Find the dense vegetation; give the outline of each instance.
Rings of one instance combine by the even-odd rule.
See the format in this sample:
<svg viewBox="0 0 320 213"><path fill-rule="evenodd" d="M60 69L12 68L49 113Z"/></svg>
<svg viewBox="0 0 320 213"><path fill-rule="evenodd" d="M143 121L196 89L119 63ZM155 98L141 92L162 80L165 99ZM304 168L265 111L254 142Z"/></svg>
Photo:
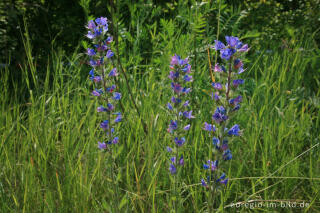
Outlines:
<svg viewBox="0 0 320 213"><path fill-rule="evenodd" d="M216 209L232 212L236 211L230 204L252 200L277 203L285 201L310 203L309 207L301 209L287 208L238 208L239 211L295 212L299 211L320 212L320 156L319 152L320 112L320 52L319 48L320 0L296 1L193 1L118 1L114 5L105 0L56 1L38 0L0 1L0 82L1 95L0 138L0 212L109 212L115 205L123 212L161 212L170 211L172 198L168 157L164 151L170 142L167 132L168 118L165 107L170 97L169 68L170 58L175 52L185 57L190 56L194 79L191 100L195 118L189 131L184 173L181 182L182 191L178 198L186 212L202 212L207 210L206 190L200 184L203 172L202 166L209 151L208 136L202 131L203 123L211 117L212 107L209 61L213 64L216 59L212 46L217 37L222 38L226 35L238 36L251 47L245 62L248 69L244 74L246 80L243 86L243 104L238 116L234 118L243 128L243 136L232 145L233 159L225 165L230 182L222 194L215 198L217 204ZM119 80L124 117L119 129L120 143L117 149L117 201L110 186L108 156L97 149L100 117L95 113L98 103L91 95L92 85L88 78L89 68L84 50L89 45L84 26L90 18L105 16L111 20L110 31L119 41L119 59L126 73L134 100L139 110L138 114L131 98L125 79L120 75Z"/></svg>

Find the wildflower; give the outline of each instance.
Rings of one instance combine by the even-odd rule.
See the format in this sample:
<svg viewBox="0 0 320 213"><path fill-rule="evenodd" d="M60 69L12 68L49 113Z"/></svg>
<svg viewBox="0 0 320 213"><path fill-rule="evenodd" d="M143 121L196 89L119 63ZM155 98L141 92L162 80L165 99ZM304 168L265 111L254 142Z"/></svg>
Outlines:
<svg viewBox="0 0 320 213"><path fill-rule="evenodd" d="M171 120L168 131L169 132L171 133L178 128L177 121L175 121Z"/></svg>
<svg viewBox="0 0 320 213"><path fill-rule="evenodd" d="M180 93L182 90L182 88L180 84L176 83L173 83L172 81L171 86L172 88L175 93Z"/></svg>
<svg viewBox="0 0 320 213"><path fill-rule="evenodd" d="M187 125L182 129L186 130L189 130L191 125L189 124Z"/></svg>
<svg viewBox="0 0 320 213"><path fill-rule="evenodd" d="M219 145L220 141L218 138L214 137L213 137L212 141L213 139L213 145L215 146Z"/></svg>
<svg viewBox="0 0 320 213"><path fill-rule="evenodd" d="M221 41L215 40L215 48L216 50L220 50L225 48L225 46Z"/></svg>
<svg viewBox="0 0 320 213"><path fill-rule="evenodd" d="M183 112L183 116L189 119L195 118L192 114L192 110L190 111L185 111Z"/></svg>
<svg viewBox="0 0 320 213"><path fill-rule="evenodd" d="M91 59L90 58L89 64L93 67L97 66L97 62L95 60Z"/></svg>
<svg viewBox="0 0 320 213"><path fill-rule="evenodd" d="M244 80L242 79L236 79L238 80L233 80L233 86L236 88L240 85L244 83Z"/></svg>
<svg viewBox="0 0 320 213"><path fill-rule="evenodd" d="M171 149L168 145L167 148L167 150L170 154L172 151L172 147Z"/></svg>
<svg viewBox="0 0 320 213"><path fill-rule="evenodd" d="M204 124L204 128L203 129L207 131L213 131L214 133L215 129L215 126L207 123L206 121Z"/></svg>
<svg viewBox="0 0 320 213"><path fill-rule="evenodd" d="M110 72L108 76L111 77L117 76L118 75L117 70L116 68L113 68Z"/></svg>
<svg viewBox="0 0 320 213"><path fill-rule="evenodd" d="M106 108L101 105L102 106L97 107L97 112L105 112L108 110Z"/></svg>
<svg viewBox="0 0 320 213"><path fill-rule="evenodd" d="M120 100L121 98L121 93L115 92L113 94L113 99L116 100Z"/></svg>
<svg viewBox="0 0 320 213"><path fill-rule="evenodd" d="M99 95L103 94L103 91L100 89L95 89L92 93L92 95L97 96L101 96Z"/></svg>
<svg viewBox="0 0 320 213"><path fill-rule="evenodd" d="M102 150L107 148L107 146L105 142L100 143L102 142L98 142L98 148Z"/></svg>
<svg viewBox="0 0 320 213"><path fill-rule="evenodd" d="M225 37L227 42L230 47L235 48L238 44L240 42L238 37L228 36Z"/></svg>
<svg viewBox="0 0 320 213"><path fill-rule="evenodd" d="M115 55L114 54L111 50L108 50L106 56L108 58L110 58Z"/></svg>
<svg viewBox="0 0 320 213"><path fill-rule="evenodd" d="M184 159L182 154L179 160L179 165L183 166L184 164Z"/></svg>
<svg viewBox="0 0 320 213"><path fill-rule="evenodd" d="M212 85L215 89L220 90L222 90L222 85L219 83L217 83L213 82Z"/></svg>
<svg viewBox="0 0 320 213"><path fill-rule="evenodd" d="M95 76L94 75L94 69L91 69L89 73L90 77L88 78L91 80L93 80Z"/></svg>
<svg viewBox="0 0 320 213"><path fill-rule="evenodd" d="M169 110L173 110L173 108L171 104L169 103L167 103L167 107Z"/></svg>
<svg viewBox="0 0 320 213"><path fill-rule="evenodd" d="M243 64L241 60L239 59L235 59L234 62L234 68L236 69L240 69L238 68L243 67Z"/></svg>
<svg viewBox="0 0 320 213"><path fill-rule="evenodd" d="M107 110L109 111L113 111L115 109L114 105L113 105L110 103L108 103L107 106ZM121 115L121 114L120 113L120 115Z"/></svg>
<svg viewBox="0 0 320 213"><path fill-rule="evenodd" d="M239 133L240 129L238 124L235 124L233 127L232 126L228 132L229 135L239 136Z"/></svg>
<svg viewBox="0 0 320 213"><path fill-rule="evenodd" d="M108 120L104 120L100 125L100 129L101 127L105 132L109 127L109 121Z"/></svg>
<svg viewBox="0 0 320 213"><path fill-rule="evenodd" d="M205 187L209 187L208 186L204 179L201 179L201 185Z"/></svg>
<svg viewBox="0 0 320 213"><path fill-rule="evenodd" d="M186 102L182 105L185 107L189 106L189 102L190 103L188 99L187 101L184 101Z"/></svg>
<svg viewBox="0 0 320 213"><path fill-rule="evenodd" d="M94 49L88 48L87 50L87 54L90 56L92 56L96 55L96 53Z"/></svg>
<svg viewBox="0 0 320 213"><path fill-rule="evenodd" d="M185 81L188 82L192 81L192 76L188 75L185 75L184 78Z"/></svg>
<svg viewBox="0 0 320 213"><path fill-rule="evenodd" d="M169 170L171 174L176 174L176 167L172 164L170 164Z"/></svg>
<svg viewBox="0 0 320 213"><path fill-rule="evenodd" d="M112 85L111 87L106 88L106 91L110 93L111 93L116 89L116 85ZM121 98L121 93L120 96Z"/></svg>
<svg viewBox="0 0 320 213"><path fill-rule="evenodd" d="M228 149L224 151L223 154L223 159L226 160L231 160L232 159L232 155L230 150Z"/></svg>
<svg viewBox="0 0 320 213"><path fill-rule="evenodd" d="M173 80L177 78L179 78L179 72L178 71L174 72L175 71L170 71L170 73L169 77L172 81Z"/></svg>
<svg viewBox="0 0 320 213"><path fill-rule="evenodd" d="M122 118L122 117L121 113L117 113L117 116L115 120L113 121L116 123L121 122Z"/></svg>
<svg viewBox="0 0 320 213"><path fill-rule="evenodd" d="M234 49L226 48L227 49L223 49L220 51L221 57L222 59L229 60L231 56L235 53L235 50Z"/></svg>
<svg viewBox="0 0 320 213"><path fill-rule="evenodd" d="M183 136L180 140L177 136L174 140L176 144L176 145L180 147L181 146L185 143L185 139Z"/></svg>
<svg viewBox="0 0 320 213"><path fill-rule="evenodd" d="M119 138L117 137L115 137L112 141L113 144L117 144L119 142Z"/></svg>

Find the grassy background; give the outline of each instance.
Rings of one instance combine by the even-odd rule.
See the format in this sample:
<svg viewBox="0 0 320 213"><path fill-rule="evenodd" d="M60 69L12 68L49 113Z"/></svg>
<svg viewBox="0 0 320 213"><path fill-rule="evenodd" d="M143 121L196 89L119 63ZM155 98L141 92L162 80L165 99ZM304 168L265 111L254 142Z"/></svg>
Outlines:
<svg viewBox="0 0 320 213"><path fill-rule="evenodd" d="M37 63L32 53L32 46L28 39L28 34L23 35L27 61L20 65L21 86L10 77L10 67L5 67L1 76L0 159L0 212L115 212L115 205L122 212L162 212L171 211L172 189L168 170L169 162L165 147L172 144L166 131L170 119L165 108L171 94L168 76L170 57L175 53L190 57L194 73L192 107L196 118L192 122L192 129L186 137L185 167L182 176L180 201L185 212L203 212L207 210L205 189L198 184L205 173L201 167L208 157L210 140L201 128L211 116L214 105L210 97L210 82L207 52L207 45L212 45L215 38L197 7L193 9L180 11L181 16L187 18L191 27L186 31L178 27L184 19L162 19L158 25L148 26L152 47L147 51L141 51L139 32L132 38L119 24L121 61L127 73L134 97L141 113L140 118L134 109L123 76L119 77L120 91L123 96L124 119L119 129L121 142L114 148L117 166L115 173L117 183L115 192L110 174L110 157L97 149L97 142L101 137L99 123L103 118L95 112L98 102L90 95L92 87L87 74L90 68L82 62L87 59L82 48L77 49L72 56L53 48L47 64L44 78L39 77ZM319 108L320 104L319 91L319 50L310 36L291 39L288 47L255 50L255 45L249 44L253 35L245 35L241 38L251 46L251 52L244 64L249 69L243 74L246 81L243 87L244 102L240 111L234 119L243 130L243 135L232 144L233 159L223 166L230 180L229 184L222 194L215 198L220 205L215 207L221 211L236 212L229 204L253 200L269 202L292 201L309 203L310 207L302 209L286 208L266 208L251 210L247 208L237 208L241 212L301 212L320 212L320 199ZM146 135L139 118L146 122L148 130ZM222 21L221 32L228 32L227 24ZM138 17L133 25L138 28L142 21ZM21 103L21 94L26 95L25 102Z"/></svg>

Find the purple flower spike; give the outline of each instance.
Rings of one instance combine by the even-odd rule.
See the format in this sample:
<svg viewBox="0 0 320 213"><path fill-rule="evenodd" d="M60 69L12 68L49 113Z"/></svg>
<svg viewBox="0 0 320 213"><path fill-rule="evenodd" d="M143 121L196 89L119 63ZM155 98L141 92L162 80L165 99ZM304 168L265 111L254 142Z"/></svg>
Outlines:
<svg viewBox="0 0 320 213"><path fill-rule="evenodd" d="M240 128L238 124L235 124L234 126L229 129L228 134L230 135L239 136L239 134Z"/></svg>
<svg viewBox="0 0 320 213"><path fill-rule="evenodd" d="M166 149L167 149L167 152L171 153L172 151L172 147L171 149L168 145Z"/></svg>
<svg viewBox="0 0 320 213"><path fill-rule="evenodd" d="M173 109L172 105L168 102L167 104L167 108L170 110L174 110Z"/></svg>
<svg viewBox="0 0 320 213"><path fill-rule="evenodd" d="M106 143L102 142L103 143L99 142L98 143L98 148L102 150L107 148L107 147Z"/></svg>
<svg viewBox="0 0 320 213"><path fill-rule="evenodd" d="M169 170L171 174L176 174L176 167L172 164L170 164Z"/></svg>

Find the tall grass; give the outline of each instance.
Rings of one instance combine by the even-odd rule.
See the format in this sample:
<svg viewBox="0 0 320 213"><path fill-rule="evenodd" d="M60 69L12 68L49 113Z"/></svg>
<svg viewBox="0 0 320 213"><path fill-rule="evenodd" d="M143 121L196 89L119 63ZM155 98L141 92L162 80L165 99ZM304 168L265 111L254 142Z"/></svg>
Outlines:
<svg viewBox="0 0 320 213"><path fill-rule="evenodd" d="M108 157L97 149L97 142L99 138L98 124L101 119L95 112L98 102L90 96L91 87L87 75L89 68L81 63L85 56L77 52L72 56L67 56L58 51L52 51L53 55L48 62L44 82L37 77L37 72L30 44L26 38L25 47L28 60L21 67L22 83L26 88L13 84L13 91L8 91L10 82L16 82L9 78L10 67L5 68L1 76L0 159L0 212L114 212L111 206L113 198L108 177ZM319 74L310 69L310 63L317 58L310 53L311 46L306 42L299 42L293 50L284 49L280 51L275 50L271 53L263 52L252 54L247 63L246 82L244 86L244 102L236 120L244 131L243 136L239 140L232 144L233 158L226 166L227 176L231 178L228 186L219 197L214 198L219 204L217 211L233 212L237 211L248 212L249 208L237 208L230 206L235 203L245 203L253 200L268 202L292 201L309 203L310 207L301 210L315 212L320 211L319 192L320 184L319 123L319 91L310 91L309 83L316 84L319 88ZM193 97L194 120L188 137L187 152L185 156L185 168L181 176L182 188L180 199L186 212L207 212L205 195L206 191L199 183L204 172L202 168L203 160L207 154L210 141L201 129L204 123L210 116L210 75L208 67L206 45L196 41L198 48L194 50L194 43L189 41L197 38L195 31L184 33L175 28L176 20L166 20L162 19L160 30L155 25L151 33L153 46L148 65L141 65L142 55L138 50L138 44L134 43L132 49L127 50L120 39L120 55L126 55L121 60L129 77L128 81L143 119L146 123L148 132L146 133L130 99L125 81L120 80L124 121L119 129L120 143L117 149L117 165L121 166L116 170L119 186L119 209L123 212L166 212L171 210L169 163L164 150L171 142L166 133L168 122L165 107L169 99L168 63L170 57L175 51L183 56L191 55L191 62L197 56ZM295 212L297 209L279 208L264 209L268 212L272 211ZM21 103L20 95L26 92L25 103ZM310 71L315 74L310 78Z"/></svg>

